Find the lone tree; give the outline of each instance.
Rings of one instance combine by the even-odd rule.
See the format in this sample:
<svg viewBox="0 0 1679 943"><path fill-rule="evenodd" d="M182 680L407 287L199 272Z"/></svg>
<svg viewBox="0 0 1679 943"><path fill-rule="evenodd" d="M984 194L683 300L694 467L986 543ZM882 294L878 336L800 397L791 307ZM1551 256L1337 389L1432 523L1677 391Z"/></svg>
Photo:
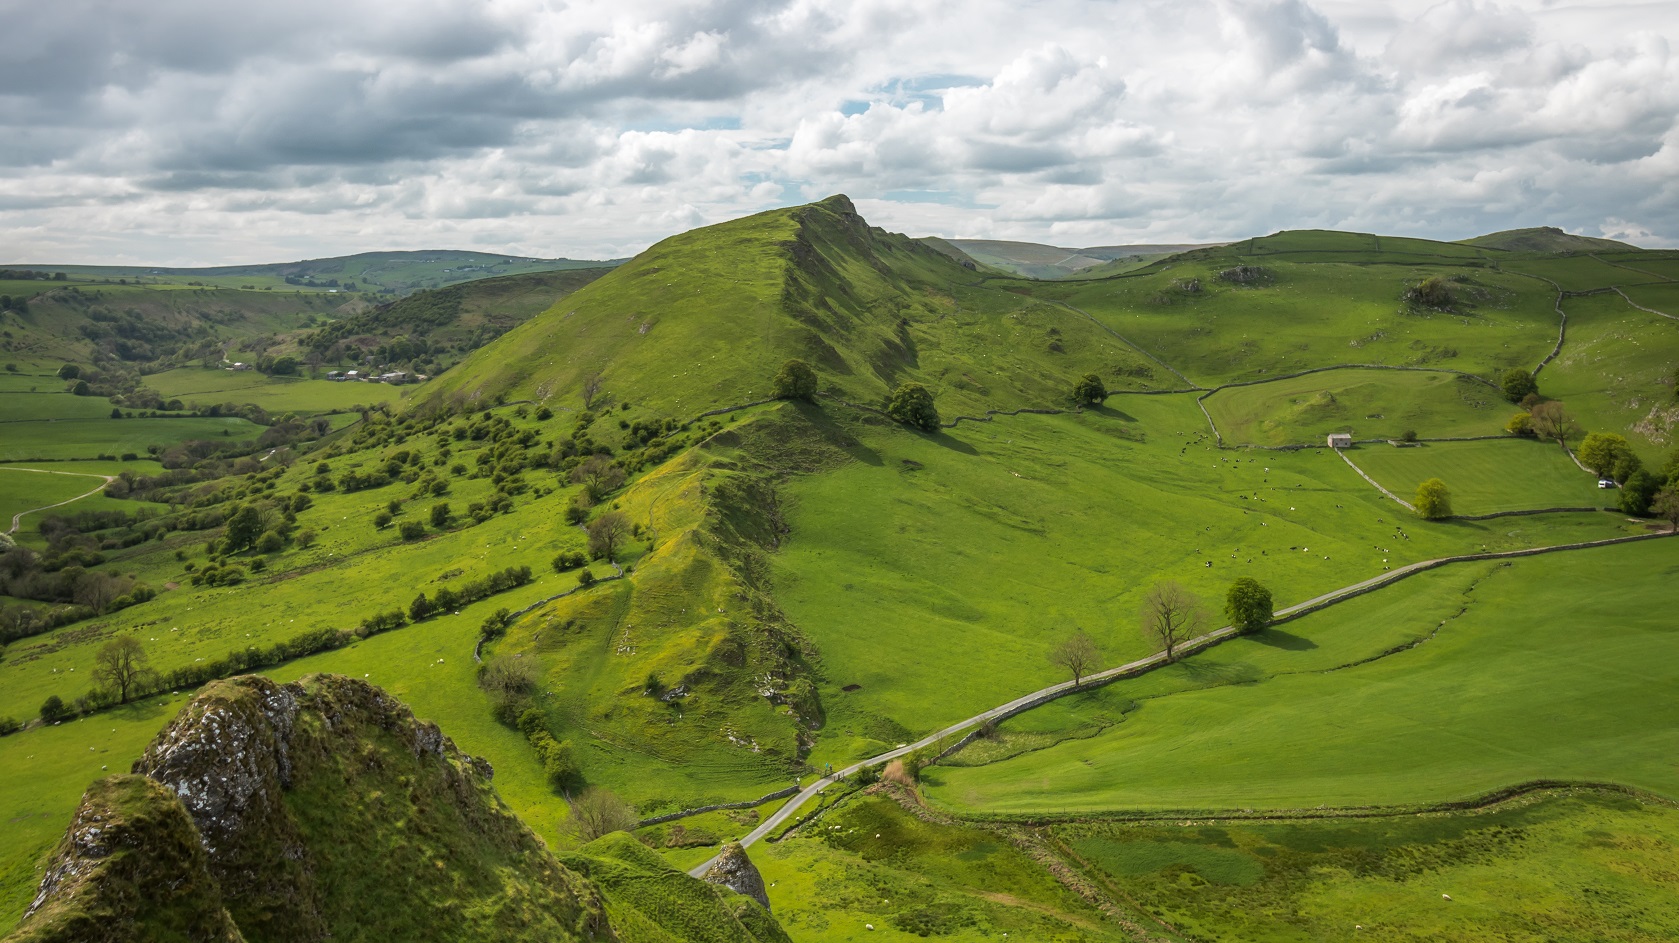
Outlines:
<svg viewBox="0 0 1679 943"><path fill-rule="evenodd" d="M1450 517L1452 513L1449 492L1445 483L1440 478L1431 478L1419 484L1414 503L1418 515L1428 520L1437 520Z"/></svg>
<svg viewBox="0 0 1679 943"><path fill-rule="evenodd" d="M1246 632L1256 631L1266 626L1273 618L1273 599L1270 590L1252 578L1242 577L1234 581L1227 592L1225 612L1231 623Z"/></svg>
<svg viewBox="0 0 1679 943"><path fill-rule="evenodd" d="M262 516L260 511L252 505L243 505L228 519L224 532L224 546L230 552L237 552L252 547L264 531Z"/></svg>
<svg viewBox="0 0 1679 943"><path fill-rule="evenodd" d="M1585 437L1577 454L1581 462L1602 477L1613 477L1624 483L1624 479L1615 476L1618 469L1629 465L1636 457L1624 436L1614 433L1591 433ZM1638 470L1629 467L1628 473Z"/></svg>
<svg viewBox="0 0 1679 943"><path fill-rule="evenodd" d="M1655 516L1669 522L1671 531L1679 534L1679 487L1671 485L1658 491L1650 503L1650 512Z"/></svg>
<svg viewBox="0 0 1679 943"><path fill-rule="evenodd" d="M1076 689L1081 683L1083 677L1096 662L1098 655L1098 650L1093 640L1082 630L1077 630L1054 649L1049 656L1051 663L1071 673L1073 677L1073 684Z"/></svg>
<svg viewBox="0 0 1679 943"><path fill-rule="evenodd" d="M1537 382L1531 373L1521 368L1513 368L1504 374L1501 380L1500 387L1506 398L1513 403L1519 403L1526 397L1537 393L1538 389Z"/></svg>
<svg viewBox="0 0 1679 943"><path fill-rule="evenodd" d="M615 831L625 831L635 826L638 820L632 808L615 794L598 786L584 789L577 797L567 799L571 814L566 826L577 838L585 842L594 840Z"/></svg>
<svg viewBox="0 0 1679 943"><path fill-rule="evenodd" d="M1577 425L1562 403L1554 400L1534 404L1530 410L1530 427L1534 435L1542 439L1551 440L1566 448L1566 439L1576 431Z"/></svg>
<svg viewBox="0 0 1679 943"><path fill-rule="evenodd" d="M1178 647L1196 635L1205 623L1206 615L1198 597L1176 582L1168 580L1155 584L1145 598L1141 613L1141 621L1145 633L1163 647L1168 661L1175 660Z"/></svg>
<svg viewBox="0 0 1679 943"><path fill-rule="evenodd" d="M1108 393L1102 380L1097 374L1087 374L1075 384L1072 395L1074 403L1079 406L1092 406L1104 402Z"/></svg>
<svg viewBox="0 0 1679 943"><path fill-rule="evenodd" d="M940 419L931 393L920 383L906 382L898 387L891 395L886 411L889 416L899 422L929 433L936 432L940 427Z"/></svg>
<svg viewBox="0 0 1679 943"><path fill-rule="evenodd" d="M632 528L626 515L618 511L609 511L586 525L589 551L594 558L611 562L629 535Z"/></svg>
<svg viewBox="0 0 1679 943"><path fill-rule="evenodd" d="M814 370L802 360L790 359L784 363L772 382L771 396L776 399L814 402L818 385L818 379Z"/></svg>
<svg viewBox="0 0 1679 943"><path fill-rule="evenodd" d="M586 377L583 382L581 391L583 404L586 410L593 409L604 385L604 373L596 372Z"/></svg>
<svg viewBox="0 0 1679 943"><path fill-rule="evenodd" d="M92 675L95 683L111 688L117 695L119 703L126 703L137 694L144 683L153 673L149 666L149 660L140 642L131 635L123 635L113 639L102 647L95 655L95 663Z"/></svg>
<svg viewBox="0 0 1679 943"><path fill-rule="evenodd" d="M591 502L598 502L607 494L623 485L626 475L622 467L603 455L596 454L590 456L573 470L570 477L573 483L584 485L586 494Z"/></svg>

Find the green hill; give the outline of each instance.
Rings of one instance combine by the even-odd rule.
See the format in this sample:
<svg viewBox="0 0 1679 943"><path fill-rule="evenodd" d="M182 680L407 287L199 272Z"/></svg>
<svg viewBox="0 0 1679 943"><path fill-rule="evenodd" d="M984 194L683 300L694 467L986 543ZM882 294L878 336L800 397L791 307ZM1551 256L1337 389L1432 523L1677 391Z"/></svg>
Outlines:
<svg viewBox="0 0 1679 943"><path fill-rule="evenodd" d="M1465 245L1516 252L1557 253L1637 250L1636 246L1615 240L1571 234L1554 227L1534 227L1497 232L1459 241Z"/></svg>
<svg viewBox="0 0 1679 943"><path fill-rule="evenodd" d="M421 402L438 407L523 398L567 406L604 401L647 403L678 416L766 398L772 376L787 358L805 359L821 373L825 390L853 402L877 403L902 381L919 381L940 395L940 409L962 410L1063 404L1074 378L1099 372L1117 389L1168 385L1161 371L1102 327L1068 309L991 286L947 255L916 240L869 227L842 195L815 204L768 212L670 237L501 338L426 388Z"/></svg>
<svg viewBox="0 0 1679 943"><path fill-rule="evenodd" d="M108 777L93 784L44 874L39 895L10 942L186 940L249 941L360 940L532 941L617 939L624 941L785 941L773 918L752 901L606 843L597 859L586 849L562 865L494 793L489 764L461 753L434 725L415 720L405 707L371 684L334 676L317 676L289 686L250 676L212 684L188 704L135 765L136 775ZM595 869L609 879L594 883L579 874Z"/></svg>

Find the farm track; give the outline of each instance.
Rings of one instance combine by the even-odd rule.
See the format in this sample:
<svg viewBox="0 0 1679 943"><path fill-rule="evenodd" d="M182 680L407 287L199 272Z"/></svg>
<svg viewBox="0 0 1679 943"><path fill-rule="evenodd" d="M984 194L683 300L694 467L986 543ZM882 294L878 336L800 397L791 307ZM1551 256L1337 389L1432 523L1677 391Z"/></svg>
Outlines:
<svg viewBox="0 0 1679 943"><path fill-rule="evenodd" d="M106 485L116 480L115 476L100 475L87 473L77 473L24 468L5 468L0 470L81 477L98 478L102 480L101 485L87 492L57 503L23 511L14 515L9 530L5 533L9 535L17 532L21 525L21 519L27 515L66 505L101 492Z"/></svg>
<svg viewBox="0 0 1679 943"><path fill-rule="evenodd" d="M1162 652L1087 676L1080 684L1064 682L1035 691L948 726L917 741L858 762L814 781L739 841L743 847L751 845L785 824L801 807L831 785L863 769L884 764L989 722L1001 720L1069 694L1143 673L1169 663ZM1420 561L1320 595L1277 611L1274 623L1285 622L1384 587L1415 574L1454 563L1511 558L1598 547L1675 536L1669 533L1636 535L1588 542L1520 550L1460 555ZM1209 648L1240 635L1235 626L1225 626L1184 643L1179 649L1180 657ZM714 856L689 871L695 878L703 875L718 859Z"/></svg>

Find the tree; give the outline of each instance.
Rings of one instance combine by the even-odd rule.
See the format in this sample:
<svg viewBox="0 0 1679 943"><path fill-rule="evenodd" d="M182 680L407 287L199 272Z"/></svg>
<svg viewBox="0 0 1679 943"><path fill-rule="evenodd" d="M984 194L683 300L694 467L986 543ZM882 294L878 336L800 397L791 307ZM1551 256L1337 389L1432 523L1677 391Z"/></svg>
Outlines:
<svg viewBox="0 0 1679 943"><path fill-rule="evenodd" d="M582 392L583 404L586 410L593 409L596 401L602 390L604 383L604 374L597 372L585 378L582 385Z"/></svg>
<svg viewBox="0 0 1679 943"><path fill-rule="evenodd" d="M89 607L97 614L104 614L113 601L124 594L130 584L122 578L100 571L86 572L75 584L74 595L76 602Z"/></svg>
<svg viewBox="0 0 1679 943"><path fill-rule="evenodd" d="M1420 484L1417 490L1414 505L1418 515L1429 520L1437 520L1450 517L1452 513L1449 490L1444 482L1438 478L1431 478Z"/></svg>
<svg viewBox="0 0 1679 943"><path fill-rule="evenodd" d="M296 546L301 549L305 549L313 545L318 540L318 535L316 531L307 528L297 533L293 539Z"/></svg>
<svg viewBox="0 0 1679 943"><path fill-rule="evenodd" d="M814 370L806 363L797 359L787 360L772 381L771 397L778 399L814 402L818 386L818 377Z"/></svg>
<svg viewBox="0 0 1679 943"><path fill-rule="evenodd" d="M1234 581L1227 592L1225 612L1231 623L1244 631L1256 631L1266 626L1274 618L1272 593L1255 579L1242 577Z"/></svg>
<svg viewBox="0 0 1679 943"><path fill-rule="evenodd" d="M377 529L383 529L392 523L393 517L391 513L387 511L379 511L374 515L373 522Z"/></svg>
<svg viewBox="0 0 1679 943"><path fill-rule="evenodd" d="M1679 533L1679 488L1671 485L1657 492L1650 503L1650 510L1653 515L1669 522L1672 532Z"/></svg>
<svg viewBox="0 0 1679 943"><path fill-rule="evenodd" d="M940 426L940 419L931 393L920 383L908 382L901 385L892 393L886 411L889 416L899 422L929 433L936 432Z"/></svg>
<svg viewBox="0 0 1679 943"><path fill-rule="evenodd" d="M1619 501L1620 506L1624 513L1637 516L1645 516L1649 514L1653 499L1662 486L1661 480L1647 470L1640 469L1629 476L1622 484Z"/></svg>
<svg viewBox="0 0 1679 943"><path fill-rule="evenodd" d="M1099 404L1106 400L1108 393L1102 380L1097 374L1087 374L1074 385L1072 396L1074 403L1079 406L1090 406Z"/></svg>
<svg viewBox="0 0 1679 943"><path fill-rule="evenodd" d="M264 531L262 515L254 505L243 505L228 519L224 534L224 543L228 552L236 552L252 547Z"/></svg>
<svg viewBox="0 0 1679 943"><path fill-rule="evenodd" d="M1518 436L1533 436L1532 417L1528 412L1522 411L1512 415L1505 427L1508 433Z"/></svg>
<svg viewBox="0 0 1679 943"><path fill-rule="evenodd" d="M405 521L400 525L399 532L401 539L405 541L419 540L425 536L425 525L419 521Z"/></svg>
<svg viewBox="0 0 1679 943"><path fill-rule="evenodd" d="M79 376L79 367L74 364L66 363L59 368L57 375L60 379L69 380L77 379Z"/></svg>
<svg viewBox="0 0 1679 943"><path fill-rule="evenodd" d="M1617 466L1628 457L1633 455L1630 445L1623 435L1613 433L1591 433L1585 437L1579 449L1578 456L1581 462L1602 477L1613 477Z"/></svg>
<svg viewBox="0 0 1679 943"><path fill-rule="evenodd" d="M90 386L86 380L77 380L72 387L70 391L74 396L87 396L91 395L92 391Z"/></svg>
<svg viewBox="0 0 1679 943"><path fill-rule="evenodd" d="M607 790L595 787L583 790L576 798L568 798L567 802L571 813L565 828L581 841L588 842L616 831L627 831L639 822L632 808L615 794Z"/></svg>
<svg viewBox="0 0 1679 943"><path fill-rule="evenodd" d="M96 684L104 685L114 691L119 703L126 703L134 696L153 673L149 666L149 659L141 643L132 635L121 635L106 643L96 654L92 675Z"/></svg>
<svg viewBox="0 0 1679 943"><path fill-rule="evenodd" d="M434 528L443 528L448 524L451 518L451 510L449 504L445 502L440 502L432 506L430 510L430 522Z"/></svg>
<svg viewBox="0 0 1679 943"><path fill-rule="evenodd" d="M588 548L593 557L611 562L630 533L630 526L627 516L617 511L609 511L587 524Z"/></svg>
<svg viewBox="0 0 1679 943"><path fill-rule="evenodd" d="M40 715L44 723L55 723L69 717L71 712L64 704L61 698L57 695L51 695L43 703L40 709Z"/></svg>
<svg viewBox="0 0 1679 943"><path fill-rule="evenodd" d="M1065 670L1072 674L1074 688L1078 687L1087 671L1096 663L1098 655L1097 647L1092 639L1082 630L1077 630L1050 652L1049 660L1052 664Z"/></svg>
<svg viewBox="0 0 1679 943"><path fill-rule="evenodd" d="M1562 403L1554 400L1535 404L1530 410L1530 426L1534 434L1542 439L1553 440L1566 448L1566 439L1577 430L1577 425Z"/></svg>
<svg viewBox="0 0 1679 943"><path fill-rule="evenodd" d="M607 494L622 486L627 477L624 470L609 458L599 454L590 456L573 470L570 477L573 483L582 484L591 502L598 502Z"/></svg>
<svg viewBox="0 0 1679 943"><path fill-rule="evenodd" d="M1163 647L1168 661L1175 660L1177 648L1197 634L1205 623L1205 611L1197 597L1175 581L1157 582L1148 593L1142 606L1141 621L1145 633Z"/></svg>
<svg viewBox="0 0 1679 943"><path fill-rule="evenodd" d="M1538 389L1536 380L1533 375L1526 370L1519 368L1512 368L1503 375L1500 387L1507 399L1513 403L1519 403L1526 397L1537 393Z"/></svg>

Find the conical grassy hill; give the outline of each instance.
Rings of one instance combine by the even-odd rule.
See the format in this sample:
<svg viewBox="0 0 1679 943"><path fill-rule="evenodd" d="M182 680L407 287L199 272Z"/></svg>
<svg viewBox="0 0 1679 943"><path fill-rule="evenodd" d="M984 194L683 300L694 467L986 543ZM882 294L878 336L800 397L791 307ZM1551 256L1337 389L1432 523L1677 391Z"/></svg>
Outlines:
<svg viewBox="0 0 1679 943"><path fill-rule="evenodd" d="M1078 375L1098 371L1117 389L1170 385L1151 363L1077 312L990 285L954 259L915 240L868 226L844 195L813 204L771 211L670 237L486 347L430 385L425 404L469 407L498 399L530 399L570 408L581 404L590 378L599 377L599 393L606 401L635 402L677 416L766 398L775 371L789 358L805 359L822 375L823 389L853 401L877 402L899 383L912 379L930 386L946 412L1061 404Z"/></svg>

